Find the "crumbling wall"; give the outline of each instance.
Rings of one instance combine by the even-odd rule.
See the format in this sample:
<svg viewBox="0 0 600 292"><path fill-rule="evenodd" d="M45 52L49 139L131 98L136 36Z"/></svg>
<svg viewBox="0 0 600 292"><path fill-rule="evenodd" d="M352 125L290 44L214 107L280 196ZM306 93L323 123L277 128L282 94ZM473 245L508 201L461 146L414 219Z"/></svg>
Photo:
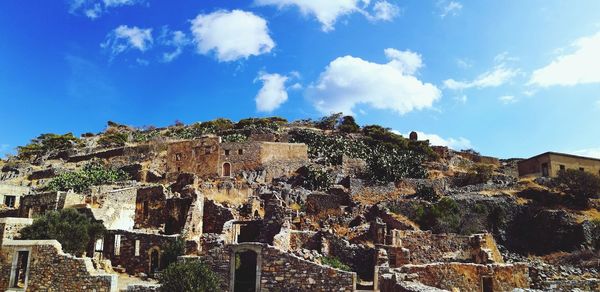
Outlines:
<svg viewBox="0 0 600 292"><path fill-rule="evenodd" d="M235 252L251 250L258 254L257 265L260 273L259 280L261 291L354 291L356 287L356 273L343 271L314 263L284 252L266 244L248 243L235 245L228 245L211 249L202 258L212 269L220 279L221 291L232 291L232 263Z"/></svg>
<svg viewBox="0 0 600 292"><path fill-rule="evenodd" d="M85 203L85 196L70 192L62 192L50 192L39 194L23 196L21 199L21 203L19 209L19 217L30 218L42 215L47 211L62 210L60 209L71 207Z"/></svg>
<svg viewBox="0 0 600 292"><path fill-rule="evenodd" d="M78 258L68 254L63 253L61 246L56 240L7 240L2 243L0 251L0 289L5 289L9 287L12 267L14 258L19 250L27 250L30 252L29 257L29 267L28 269L26 287L27 291L112 291L117 291L117 274L108 274L94 270L91 259L87 258Z"/></svg>
<svg viewBox="0 0 600 292"><path fill-rule="evenodd" d="M226 222L234 219L232 212L227 208L211 200L205 200L204 204L203 213L203 225L202 227L203 233L215 233L219 234L223 232L223 227Z"/></svg>
<svg viewBox="0 0 600 292"><path fill-rule="evenodd" d="M464 263L434 263L423 265L405 265L398 269L400 273L416 275L416 280L426 285L449 290L458 289L461 291L482 291L483 279L485 277L491 278L492 286L493 291L511 291L516 288L529 288L529 274L527 265L521 264L498 264L484 265Z"/></svg>
<svg viewBox="0 0 600 292"><path fill-rule="evenodd" d="M17 238L20 236L20 230L25 227L30 225L33 223L33 219L27 218L0 218L0 244L4 240L9 240Z"/></svg>
<svg viewBox="0 0 600 292"><path fill-rule="evenodd" d="M152 250L158 250L159 254L159 266L164 269L164 263L162 260L162 251L166 245L176 240L177 235L169 235L151 234L133 231L115 230L108 230L104 236L104 240L103 257L110 260L113 267L121 266L128 274L146 273L147 275L152 274L150 270L150 259ZM120 235L120 240L119 244L120 248L117 253L115 249L116 245L115 243L116 235ZM136 255L136 241L139 241L139 253Z"/></svg>
<svg viewBox="0 0 600 292"><path fill-rule="evenodd" d="M101 220L107 229L113 229L132 230L134 225L136 205L137 187L126 187L128 188L112 189L108 190L98 189L98 193L93 196L90 210L96 220Z"/></svg>
<svg viewBox="0 0 600 292"><path fill-rule="evenodd" d="M201 177L217 176L219 173L219 164L218 166L220 151L219 145L220 137L205 137L195 140L188 140L171 143L167 145L167 153L166 164L167 178L172 181L176 179L181 172L193 173Z"/></svg>
<svg viewBox="0 0 600 292"><path fill-rule="evenodd" d="M165 221L163 213L167 200L167 190L161 185L155 186L137 189L136 201L135 220L135 229L144 228L160 228Z"/></svg>

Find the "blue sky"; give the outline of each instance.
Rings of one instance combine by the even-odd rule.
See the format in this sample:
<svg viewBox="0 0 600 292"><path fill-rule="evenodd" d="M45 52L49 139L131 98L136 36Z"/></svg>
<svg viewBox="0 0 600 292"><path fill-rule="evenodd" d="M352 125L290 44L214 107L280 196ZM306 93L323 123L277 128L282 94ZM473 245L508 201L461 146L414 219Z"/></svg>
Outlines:
<svg viewBox="0 0 600 292"><path fill-rule="evenodd" d="M277 115L290 119L317 118L333 111L353 113L360 124L380 124L402 133L417 130L433 142L459 149L471 147L485 154L501 157L526 157L548 150L600 156L600 1L516 0L497 1L437 0L250 0L246 1L198 0L163 1L153 0L89 0L43 1L5 0L0 6L0 155L14 152L14 148L43 133L100 132L109 120L137 126L149 125L164 126L179 120L188 123L222 117L236 120L244 117Z"/></svg>

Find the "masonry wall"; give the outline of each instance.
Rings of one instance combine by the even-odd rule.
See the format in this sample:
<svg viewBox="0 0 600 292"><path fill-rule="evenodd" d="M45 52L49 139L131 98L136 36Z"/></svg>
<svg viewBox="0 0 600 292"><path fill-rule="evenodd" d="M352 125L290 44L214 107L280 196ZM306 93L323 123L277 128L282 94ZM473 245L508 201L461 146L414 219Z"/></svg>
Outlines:
<svg viewBox="0 0 600 292"><path fill-rule="evenodd" d="M0 244L5 240L11 240L20 237L20 230L25 227L30 225L33 223L33 219L25 218L0 218Z"/></svg>
<svg viewBox="0 0 600 292"><path fill-rule="evenodd" d="M0 251L0 289L5 289L9 287L13 258L19 250L30 250L30 256L26 291L95 291L100 292L117 291L117 276L100 272L93 269L91 259L87 258L78 258L68 254L63 253L60 244L54 240L8 240L3 242Z"/></svg>
<svg viewBox="0 0 600 292"><path fill-rule="evenodd" d="M175 180L178 174L183 172L194 173L200 177L213 176L219 175L218 163L219 161L219 146L220 138L216 137L207 137L199 139L182 141L171 143L167 146L167 178L170 180Z"/></svg>
<svg viewBox="0 0 600 292"><path fill-rule="evenodd" d="M138 189L137 191L135 205L135 223L134 227L137 229L142 228L159 228L165 221L163 213L167 200L167 190L161 185L156 186Z"/></svg>
<svg viewBox="0 0 600 292"><path fill-rule="evenodd" d="M463 263L433 263L435 264L417 265L406 265L396 270L402 273L413 274L417 275L416 280L426 285L449 290L458 289L461 291L483 291L482 282L482 277L491 277L493 285L493 291L511 291L517 288L529 288L529 274L527 265L521 264L513 264L515 265L503 264L483 265Z"/></svg>
<svg viewBox="0 0 600 292"><path fill-rule="evenodd" d="M250 250L260 253L258 263L260 274L259 280L261 291L354 291L356 286L356 274L352 272L346 272L311 262L264 244L248 243L249 244L228 245L210 250L201 257L212 269L217 275L221 282L221 291L232 291L231 283L231 262L234 252Z"/></svg>
<svg viewBox="0 0 600 292"><path fill-rule="evenodd" d="M19 186L6 184L0 184L0 206L4 205L5 201L5 196L15 196L15 203L14 207L17 208L19 207L21 197L24 195L28 194L30 192L30 188L28 187Z"/></svg>
<svg viewBox="0 0 600 292"><path fill-rule="evenodd" d="M542 163L548 163L549 171L549 175L552 177L556 177L562 164L567 169L578 169L583 168L585 171L595 175L600 175L600 160L582 157L573 156L554 153L547 153L530 158L519 162L518 165L519 176L542 176Z"/></svg>
<svg viewBox="0 0 600 292"><path fill-rule="evenodd" d="M110 230L105 233L104 240L103 257L110 260L113 267L120 266L124 268L127 273L132 274L143 273L150 274L150 255L151 251L157 249L159 252L159 265L162 269L164 266L161 253L165 246L176 240L177 235L169 235L149 234L140 232L119 230ZM119 256L115 254L115 235L121 235L120 248ZM135 243L138 239L140 243L139 255L135 255Z"/></svg>
<svg viewBox="0 0 600 292"><path fill-rule="evenodd" d="M90 210L93 214L95 219L104 221L103 223L107 229L118 229L129 230L133 229L135 216L137 187L130 187L128 188L124 188L112 190L100 190L98 194L94 195Z"/></svg>
<svg viewBox="0 0 600 292"><path fill-rule="evenodd" d="M30 218L42 215L48 211L60 210L62 209L71 207L85 203L85 196L70 192L49 192L41 194L28 195L21 198L21 203L19 209L19 217Z"/></svg>

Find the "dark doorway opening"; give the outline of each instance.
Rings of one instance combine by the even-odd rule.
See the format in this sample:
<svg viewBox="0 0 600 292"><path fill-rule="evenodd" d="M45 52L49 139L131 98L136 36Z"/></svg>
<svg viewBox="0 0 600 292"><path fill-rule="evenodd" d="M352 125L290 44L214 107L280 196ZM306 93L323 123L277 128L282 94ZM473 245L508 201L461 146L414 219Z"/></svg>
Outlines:
<svg viewBox="0 0 600 292"><path fill-rule="evenodd" d="M493 292L493 282L492 277L488 276L484 276L483 278L482 276L482 291L485 292Z"/></svg>
<svg viewBox="0 0 600 292"><path fill-rule="evenodd" d="M153 249L150 254L149 256L150 260L150 274L153 275L158 272L159 272L160 266L159 250L155 249Z"/></svg>
<svg viewBox="0 0 600 292"><path fill-rule="evenodd" d="M255 292L256 285L257 263L257 254L253 251L243 251L235 254L235 263L234 286L234 292Z"/></svg>
<svg viewBox="0 0 600 292"><path fill-rule="evenodd" d="M27 275L28 266L29 258L29 251L18 251L17 255L16 253L17 259L16 266L13 272L13 281L10 288L25 288Z"/></svg>
<svg viewBox="0 0 600 292"><path fill-rule="evenodd" d="M227 177L231 176L231 164L229 163L224 163L223 165L222 176L226 176Z"/></svg>

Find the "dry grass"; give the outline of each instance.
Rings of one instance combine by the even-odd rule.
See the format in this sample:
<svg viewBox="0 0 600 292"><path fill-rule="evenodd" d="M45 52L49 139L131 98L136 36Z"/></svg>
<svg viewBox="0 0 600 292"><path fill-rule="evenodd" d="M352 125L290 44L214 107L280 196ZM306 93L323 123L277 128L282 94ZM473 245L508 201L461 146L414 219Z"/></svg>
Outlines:
<svg viewBox="0 0 600 292"><path fill-rule="evenodd" d="M580 223L587 220L590 221L596 220L600 220L600 211L594 208L578 212L579 213L577 217L577 222Z"/></svg>

